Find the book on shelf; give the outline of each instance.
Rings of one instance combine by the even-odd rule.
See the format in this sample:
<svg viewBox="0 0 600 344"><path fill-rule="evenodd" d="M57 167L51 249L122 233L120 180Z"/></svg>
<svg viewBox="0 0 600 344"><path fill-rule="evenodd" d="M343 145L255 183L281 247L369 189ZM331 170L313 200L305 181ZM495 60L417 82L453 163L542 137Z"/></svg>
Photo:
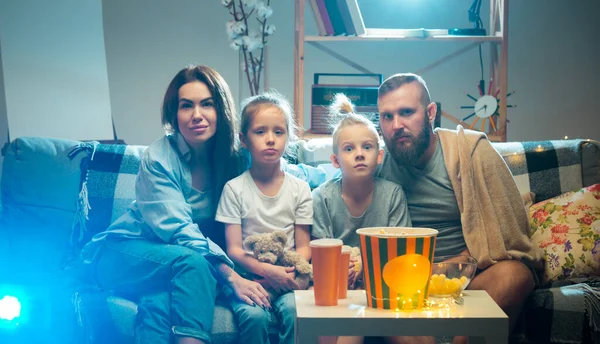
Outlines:
<svg viewBox="0 0 600 344"><path fill-rule="evenodd" d="M357 0L308 0L311 10L313 14L318 32L319 36L360 36L365 34L366 30Z"/></svg>
<svg viewBox="0 0 600 344"><path fill-rule="evenodd" d="M318 11L318 16L320 17L324 27L326 35L327 35L331 36L335 34L331 20L328 13L327 8L325 4L325 0L314 0L316 3Z"/></svg>
<svg viewBox="0 0 600 344"><path fill-rule="evenodd" d="M338 12L342 20L342 22L344 26L346 35L351 36L352 36L356 35L356 31L355 31L351 16L347 5L346 0L336 0L336 4L337 6Z"/></svg>
<svg viewBox="0 0 600 344"><path fill-rule="evenodd" d="M448 36L448 29L426 29L422 28L416 29L398 29L376 28L366 28L366 36L377 37L389 37L400 38L404 37L425 38L437 36Z"/></svg>
<svg viewBox="0 0 600 344"><path fill-rule="evenodd" d="M351 19L355 34L359 36L365 35L366 29L362 17L361 12L358 6L357 0L345 0Z"/></svg>
<svg viewBox="0 0 600 344"><path fill-rule="evenodd" d="M337 0L324 0L325 5L327 10L327 13L331 21L333 27L334 35L338 36L339 35L345 35L347 34L341 14L338 9Z"/></svg>
<svg viewBox="0 0 600 344"><path fill-rule="evenodd" d="M318 31L318 35L323 36L327 35L323 21L323 20L319 12L319 9L317 4L317 0L309 0L310 5L312 10L314 20Z"/></svg>

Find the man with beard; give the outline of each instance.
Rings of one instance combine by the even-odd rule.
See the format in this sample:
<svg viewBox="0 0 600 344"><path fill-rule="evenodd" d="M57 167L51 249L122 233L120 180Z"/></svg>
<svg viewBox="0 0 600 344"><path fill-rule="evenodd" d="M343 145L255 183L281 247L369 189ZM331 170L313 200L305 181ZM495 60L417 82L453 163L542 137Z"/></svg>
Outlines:
<svg viewBox="0 0 600 344"><path fill-rule="evenodd" d="M385 143L385 157L376 176L393 181L402 186L407 197L409 212L414 226L432 228L439 230L435 252L435 256L459 254L470 254L477 259L479 272L469 285L469 289L485 290L505 312L509 316L511 332L523 303L534 288L535 274L533 270L542 266L542 252L532 245L528 236L529 225L528 216L513 178L502 158L492 146L484 133L464 129L459 125L457 130L431 129L436 113L436 104L432 102L425 82L420 76L413 74L396 74L383 82L379 89L378 104L381 128ZM456 338L455 342L466 341L466 338Z"/></svg>

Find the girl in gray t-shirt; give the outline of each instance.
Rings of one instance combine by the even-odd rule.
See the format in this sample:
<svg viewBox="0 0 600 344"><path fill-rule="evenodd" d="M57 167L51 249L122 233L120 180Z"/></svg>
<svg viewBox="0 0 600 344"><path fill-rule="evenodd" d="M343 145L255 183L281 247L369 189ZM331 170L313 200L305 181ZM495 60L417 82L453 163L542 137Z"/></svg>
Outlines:
<svg viewBox="0 0 600 344"><path fill-rule="evenodd" d="M402 187L392 182L374 177L377 166L382 161L383 152L379 144L379 136L374 124L364 116L355 113L352 104L345 95L337 94L330 109L333 115L342 117L333 131L333 153L330 157L332 164L341 171L341 177L330 180L313 191L314 222L311 235L315 238L333 238L340 239L347 245L359 247L359 238L355 230L365 227L412 226L406 200ZM353 288L362 271L353 269L357 261L351 261L349 268L349 287ZM360 268L363 264L357 264Z"/></svg>

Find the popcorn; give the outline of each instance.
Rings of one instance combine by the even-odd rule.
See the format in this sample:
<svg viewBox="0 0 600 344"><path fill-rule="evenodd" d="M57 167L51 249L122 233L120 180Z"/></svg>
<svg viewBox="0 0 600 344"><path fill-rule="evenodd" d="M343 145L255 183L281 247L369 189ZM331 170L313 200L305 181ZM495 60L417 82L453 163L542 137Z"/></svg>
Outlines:
<svg viewBox="0 0 600 344"><path fill-rule="evenodd" d="M386 230L382 228L382 229L379 230L378 234L390 234L396 236L403 236L408 235L408 232L392 233L387 232Z"/></svg>
<svg viewBox="0 0 600 344"><path fill-rule="evenodd" d="M460 278L447 278L445 274L433 274L430 279L429 288L429 295L451 295L458 294L464 290L470 281L465 275Z"/></svg>

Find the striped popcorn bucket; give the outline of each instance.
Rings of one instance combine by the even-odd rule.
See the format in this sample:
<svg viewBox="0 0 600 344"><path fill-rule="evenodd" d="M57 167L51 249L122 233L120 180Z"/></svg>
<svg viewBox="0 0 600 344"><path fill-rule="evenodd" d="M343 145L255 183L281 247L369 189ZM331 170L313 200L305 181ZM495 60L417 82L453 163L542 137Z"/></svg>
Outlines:
<svg viewBox="0 0 600 344"><path fill-rule="evenodd" d="M367 302L369 307L375 308L397 310L395 311L418 309L422 308L426 300L434 253L437 234L437 230L425 228L391 227L361 228L356 231L360 238L360 245L363 264L363 275L366 288Z"/></svg>

